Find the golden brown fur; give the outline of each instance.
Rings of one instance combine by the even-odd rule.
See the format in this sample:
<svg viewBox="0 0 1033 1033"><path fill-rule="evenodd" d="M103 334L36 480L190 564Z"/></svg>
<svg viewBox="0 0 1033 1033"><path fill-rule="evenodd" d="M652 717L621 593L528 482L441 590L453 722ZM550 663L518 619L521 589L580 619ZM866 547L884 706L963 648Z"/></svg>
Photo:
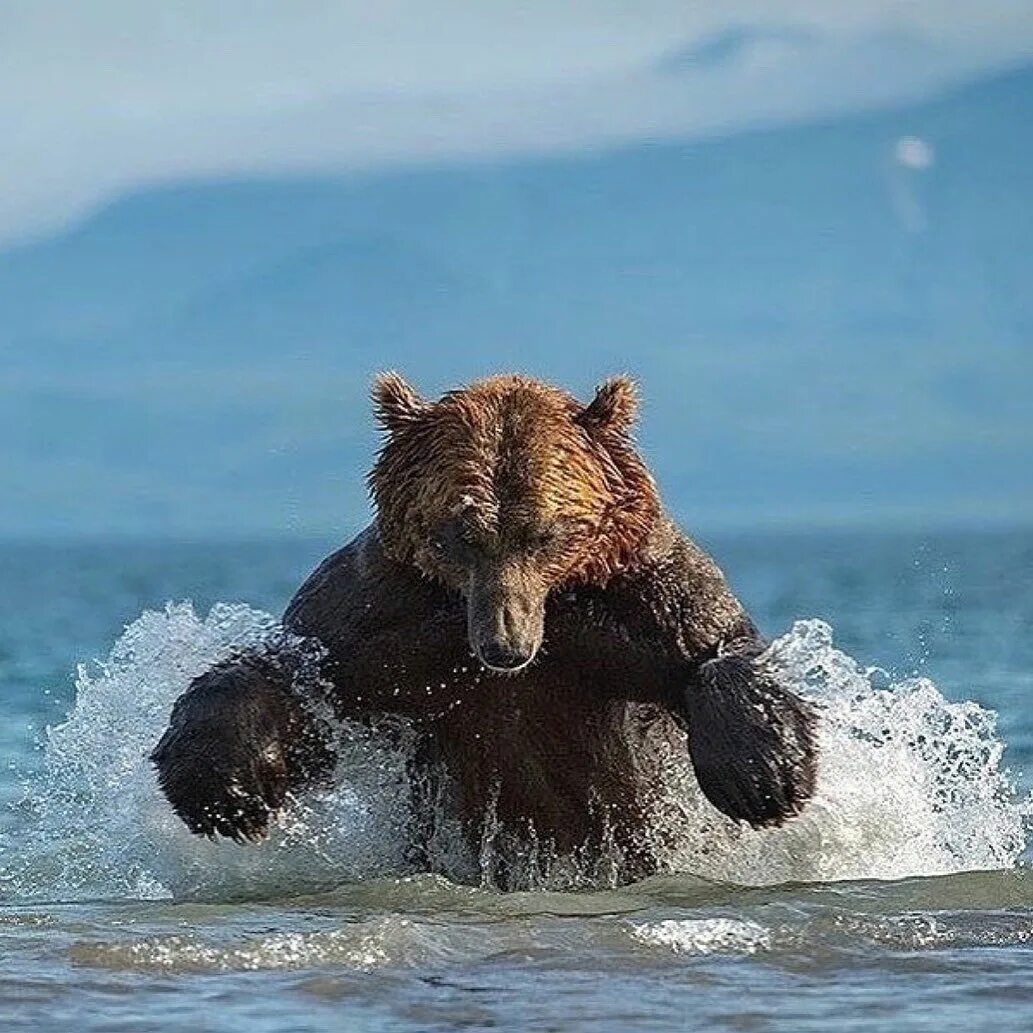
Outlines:
<svg viewBox="0 0 1033 1033"><path fill-rule="evenodd" d="M466 510L472 511L479 530L487 536L534 532L563 521L564 548L546 556L540 573L551 585L584 583L602 584L637 561L661 511L654 481L627 438L637 405L635 386L629 378L616 378L603 385L588 408L569 394L534 379L517 376L498 376L449 392L437 403L422 402L395 373L380 376L373 388L374 410L388 435L369 479L384 547L400 563L413 563L429 575L454 583L455 573L432 547L438 528Z"/></svg>

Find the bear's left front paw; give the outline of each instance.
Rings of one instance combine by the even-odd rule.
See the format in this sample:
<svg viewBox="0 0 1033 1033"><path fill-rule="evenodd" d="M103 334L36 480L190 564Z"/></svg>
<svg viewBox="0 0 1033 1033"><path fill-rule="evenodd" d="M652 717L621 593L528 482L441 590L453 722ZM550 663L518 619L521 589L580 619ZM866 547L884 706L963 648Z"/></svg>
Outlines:
<svg viewBox="0 0 1033 1033"><path fill-rule="evenodd" d="M799 813L814 793L818 753L816 739L817 715L813 706L776 682L769 672L748 655L724 655L701 665L698 678L685 697L689 750L697 778L705 796L724 814L757 827L778 826Z"/></svg>

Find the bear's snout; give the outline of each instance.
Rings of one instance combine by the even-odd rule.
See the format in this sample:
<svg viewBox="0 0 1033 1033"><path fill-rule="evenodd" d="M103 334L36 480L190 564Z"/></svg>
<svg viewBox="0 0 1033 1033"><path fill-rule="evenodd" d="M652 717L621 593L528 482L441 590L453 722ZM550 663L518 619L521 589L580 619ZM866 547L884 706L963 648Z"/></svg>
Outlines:
<svg viewBox="0 0 1033 1033"><path fill-rule="evenodd" d="M483 665L494 672L516 673L532 662L537 654L543 640L545 591L531 578L518 571L478 571L471 575L467 593L469 645Z"/></svg>

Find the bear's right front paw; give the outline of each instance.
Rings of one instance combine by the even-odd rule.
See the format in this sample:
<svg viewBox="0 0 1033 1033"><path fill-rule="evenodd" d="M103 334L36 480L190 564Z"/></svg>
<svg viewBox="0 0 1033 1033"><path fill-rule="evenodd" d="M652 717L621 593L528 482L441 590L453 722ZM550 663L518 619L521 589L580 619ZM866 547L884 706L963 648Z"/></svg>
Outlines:
<svg viewBox="0 0 1033 1033"><path fill-rule="evenodd" d="M210 837L220 835L238 842L259 842L268 836L270 822L285 802L289 787L286 761L280 743L273 741L257 752L249 752L243 749L227 750L225 742L220 743L217 753L204 748L195 731L188 737L169 728L150 756L157 770L159 785L175 811L192 832Z"/></svg>
<svg viewBox="0 0 1033 1033"><path fill-rule="evenodd" d="M211 837L221 835L239 842L262 840L268 833L270 822L283 806L290 790L299 788L333 771L334 756L322 726L313 720L292 691L289 667L272 656L243 654L200 674L174 705L167 730L151 754L161 788L178 815L193 832Z"/></svg>

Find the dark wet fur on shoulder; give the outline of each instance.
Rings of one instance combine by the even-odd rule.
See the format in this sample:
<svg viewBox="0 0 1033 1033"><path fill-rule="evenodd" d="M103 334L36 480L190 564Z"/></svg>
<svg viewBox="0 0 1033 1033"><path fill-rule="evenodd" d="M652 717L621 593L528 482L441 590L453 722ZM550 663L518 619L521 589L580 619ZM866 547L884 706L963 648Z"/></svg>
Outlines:
<svg viewBox="0 0 1033 1033"><path fill-rule="evenodd" d="M625 859L620 879L642 878L659 868L650 828L664 777L664 758L687 748L704 795L724 814L762 828L797 816L814 792L817 751L815 710L780 683L760 657L765 645L714 561L665 516L652 479L629 438L636 402L634 387L624 377L608 381L589 404L527 377L493 378L427 402L393 374L378 381L374 406L387 438L371 478L378 519L350 544L326 559L299 590L283 617L288 634L316 639L325 653L317 672L339 717L362 721L393 713L411 720L421 742L416 753L448 776L449 798L476 849L485 833L488 809L501 842L543 844L558 853L594 854L615 845ZM246 840L261 838L289 794L325 776L333 764L324 729L296 693L297 674L287 653L271 649L234 658L197 678L176 705L168 729L153 752L161 788L194 832Z"/></svg>

